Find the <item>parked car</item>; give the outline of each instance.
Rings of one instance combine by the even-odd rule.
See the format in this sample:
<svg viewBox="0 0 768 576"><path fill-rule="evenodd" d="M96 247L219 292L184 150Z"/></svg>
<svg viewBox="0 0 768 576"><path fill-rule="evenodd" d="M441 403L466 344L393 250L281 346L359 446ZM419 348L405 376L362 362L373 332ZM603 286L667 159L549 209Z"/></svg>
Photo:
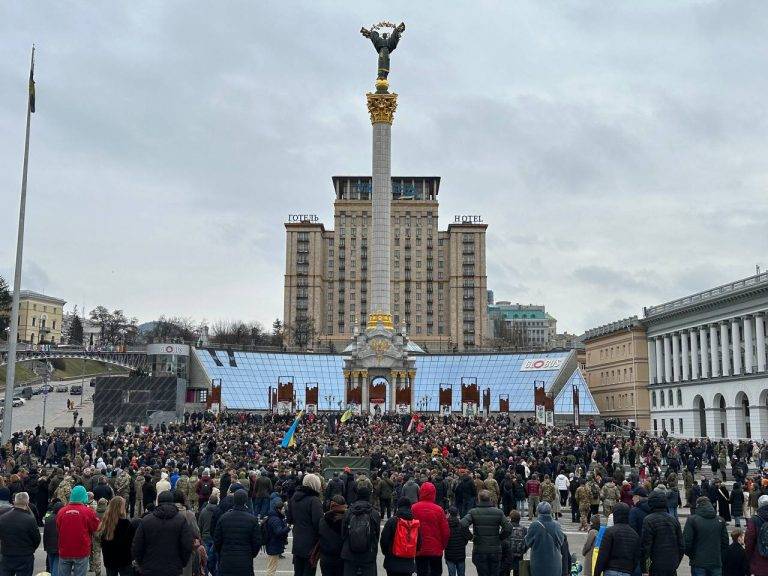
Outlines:
<svg viewBox="0 0 768 576"><path fill-rule="evenodd" d="M57 385L55 389L56 392L68 392L69 390L69 386L67 385Z"/></svg>
<svg viewBox="0 0 768 576"><path fill-rule="evenodd" d="M15 407L20 407L24 405L25 404L25 400L23 398L19 397L14 397L12 402L12 406Z"/></svg>
<svg viewBox="0 0 768 576"><path fill-rule="evenodd" d="M54 391L54 387L50 384L45 384L39 388L39 393L49 393Z"/></svg>
<svg viewBox="0 0 768 576"><path fill-rule="evenodd" d="M32 387L26 387L22 389L21 396L27 400L31 399L34 394Z"/></svg>
<svg viewBox="0 0 768 576"><path fill-rule="evenodd" d="M72 395L82 395L83 391L82 386L80 385L72 385L69 391L71 396Z"/></svg>

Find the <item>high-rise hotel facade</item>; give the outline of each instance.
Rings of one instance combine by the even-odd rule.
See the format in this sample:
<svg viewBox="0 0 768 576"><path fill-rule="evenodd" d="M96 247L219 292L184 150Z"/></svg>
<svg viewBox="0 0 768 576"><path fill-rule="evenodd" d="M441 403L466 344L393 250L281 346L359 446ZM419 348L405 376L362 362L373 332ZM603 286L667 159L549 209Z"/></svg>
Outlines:
<svg viewBox="0 0 768 576"><path fill-rule="evenodd" d="M487 338L487 286L485 241L487 225L477 216L453 216L447 230L438 230L438 195L441 177L392 177L391 232L391 302L393 322L396 328L406 330L409 338L430 352L475 349L483 346ZM310 327L314 337L311 345L332 345L337 349L344 349L357 329L365 326L370 309L370 284L368 248L372 241L371 212L371 178L363 176L337 176L332 179L335 193L333 230L329 230L312 215L291 215L286 225L286 271L284 289L284 323L289 331Z"/></svg>

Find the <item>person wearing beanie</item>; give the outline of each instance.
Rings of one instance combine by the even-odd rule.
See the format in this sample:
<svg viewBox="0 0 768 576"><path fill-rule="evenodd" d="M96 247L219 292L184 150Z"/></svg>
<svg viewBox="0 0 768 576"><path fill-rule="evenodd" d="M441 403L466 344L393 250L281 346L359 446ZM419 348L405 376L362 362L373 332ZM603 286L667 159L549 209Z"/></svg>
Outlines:
<svg viewBox="0 0 768 576"><path fill-rule="evenodd" d="M678 567L684 555L684 546L681 528L677 519L671 517L668 512L665 492L653 490L648 498L647 503L650 512L645 518L642 525L641 539L642 547L641 566L647 566L650 561L650 574L674 574Z"/></svg>
<svg viewBox="0 0 768 576"><path fill-rule="evenodd" d="M447 544L444 551L444 558L450 574L465 574L466 549L466 545L472 538L472 534L468 528L462 526L458 514L459 512L457 507L454 505L449 507L448 523L450 532Z"/></svg>
<svg viewBox="0 0 768 576"><path fill-rule="evenodd" d="M371 488L368 484L364 483L357 486L356 500L350 506L347 514L342 523L342 537L343 543L341 556L344 561L344 574L352 574L362 576L375 576L376 570L377 547L380 530L380 515L373 507L371 501Z"/></svg>
<svg viewBox="0 0 768 576"><path fill-rule="evenodd" d="M153 511L144 516L138 524L132 545L132 555L138 566L140 573L144 576L180 576L192 555L194 547L193 530L186 518L174 503L174 495L169 491L165 491L157 496L158 503Z"/></svg>
<svg viewBox="0 0 768 576"><path fill-rule="evenodd" d="M195 490L198 500L198 507L201 509L209 499L214 489L214 483L210 476L210 469L206 467L203 471L202 476L196 483Z"/></svg>
<svg viewBox="0 0 768 576"><path fill-rule="evenodd" d="M561 551L565 540L565 536L560 526L552 517L551 506L546 502L542 502L538 505L536 521L530 524L526 536L525 543L530 549L530 576L549 576L562 574L562 555Z"/></svg>
<svg viewBox="0 0 768 576"><path fill-rule="evenodd" d="M71 491L68 504L61 509L56 516L56 522L58 537L59 561L59 573L84 576L88 570L93 536L99 526L99 520L93 509L87 505L88 499L85 487L77 484Z"/></svg>
<svg viewBox="0 0 768 576"><path fill-rule="evenodd" d="M218 576L226 576L253 575L253 560L258 554L261 544L261 529L257 517L252 514L249 505L248 492L244 489L234 491L232 496L234 504L231 510L223 514L217 523L214 533L214 546L218 559Z"/></svg>
<svg viewBox="0 0 768 576"><path fill-rule="evenodd" d="M347 504L342 494L335 494L329 502L329 510L324 514L319 526L319 539L320 565L322 576L330 576L343 573L344 566L341 557L342 546L343 542L341 536L342 522L347 510Z"/></svg>
<svg viewBox="0 0 768 576"><path fill-rule="evenodd" d="M281 556L285 550L290 529L287 524L283 513L284 505L282 500L278 499L266 520L265 530L267 539L264 543L265 551L268 556L266 566L266 572L267 576L275 576L279 561Z"/></svg>
<svg viewBox="0 0 768 576"><path fill-rule="evenodd" d="M757 541L761 527L768 521L768 494L762 494L757 501L757 510L755 514L747 520L747 529L745 537L745 545L746 553L749 563L751 574L768 574L768 557L761 555Z"/></svg>
<svg viewBox="0 0 768 576"><path fill-rule="evenodd" d="M417 554L416 563L419 574L441 574L442 557L450 535L450 530L447 519L441 506L435 504L436 490L432 482L424 482L419 489L419 501L412 505L413 518L419 521L419 530L422 541L420 548Z"/></svg>
<svg viewBox="0 0 768 576"><path fill-rule="evenodd" d="M413 574L417 570L415 558L423 544L422 522L414 516L410 499L402 495L397 503L395 515L386 522L381 533L380 548L384 556L383 566L388 575ZM407 551L395 550L395 536L399 526L407 536Z"/></svg>
<svg viewBox="0 0 768 576"><path fill-rule="evenodd" d="M161 472L161 479L156 482L156 492L158 495L163 492L167 491L171 491L172 487L170 481L168 480L168 476L167 472Z"/></svg>
<svg viewBox="0 0 768 576"><path fill-rule="evenodd" d="M294 568L296 576L314 575L316 569L309 560L319 539L319 533L320 521L323 515L320 497L322 490L322 484L320 478L314 474L308 474L303 477L302 484L295 491L290 500L287 512L287 522L292 525L293 537L292 551Z"/></svg>

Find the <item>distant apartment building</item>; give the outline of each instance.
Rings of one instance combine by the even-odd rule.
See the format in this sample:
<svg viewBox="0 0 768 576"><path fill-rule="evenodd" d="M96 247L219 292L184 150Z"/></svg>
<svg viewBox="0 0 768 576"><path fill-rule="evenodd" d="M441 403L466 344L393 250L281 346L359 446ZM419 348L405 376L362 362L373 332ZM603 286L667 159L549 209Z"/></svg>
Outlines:
<svg viewBox="0 0 768 576"><path fill-rule="evenodd" d="M617 418L623 421L636 422L638 429L648 430L650 419L648 364L648 350L645 326L634 316L586 331L583 338L586 349L586 379L591 393L596 402L601 414L605 418Z"/></svg>
<svg viewBox="0 0 768 576"><path fill-rule="evenodd" d="M510 339L520 342L521 347L544 348L551 347L556 335L557 320L545 311L545 306L541 305L512 303L508 301L498 301L493 304L489 304L487 314L489 324L488 328L491 339Z"/></svg>

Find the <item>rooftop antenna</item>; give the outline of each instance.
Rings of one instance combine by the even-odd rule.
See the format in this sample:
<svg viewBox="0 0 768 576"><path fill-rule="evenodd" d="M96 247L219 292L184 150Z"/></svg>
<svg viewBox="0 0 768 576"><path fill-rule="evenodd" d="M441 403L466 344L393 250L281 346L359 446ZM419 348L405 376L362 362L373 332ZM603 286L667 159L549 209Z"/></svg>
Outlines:
<svg viewBox="0 0 768 576"><path fill-rule="evenodd" d="M756 275L759 275L761 273L761 269L759 264L756 264L755 269L756 267Z"/></svg>

